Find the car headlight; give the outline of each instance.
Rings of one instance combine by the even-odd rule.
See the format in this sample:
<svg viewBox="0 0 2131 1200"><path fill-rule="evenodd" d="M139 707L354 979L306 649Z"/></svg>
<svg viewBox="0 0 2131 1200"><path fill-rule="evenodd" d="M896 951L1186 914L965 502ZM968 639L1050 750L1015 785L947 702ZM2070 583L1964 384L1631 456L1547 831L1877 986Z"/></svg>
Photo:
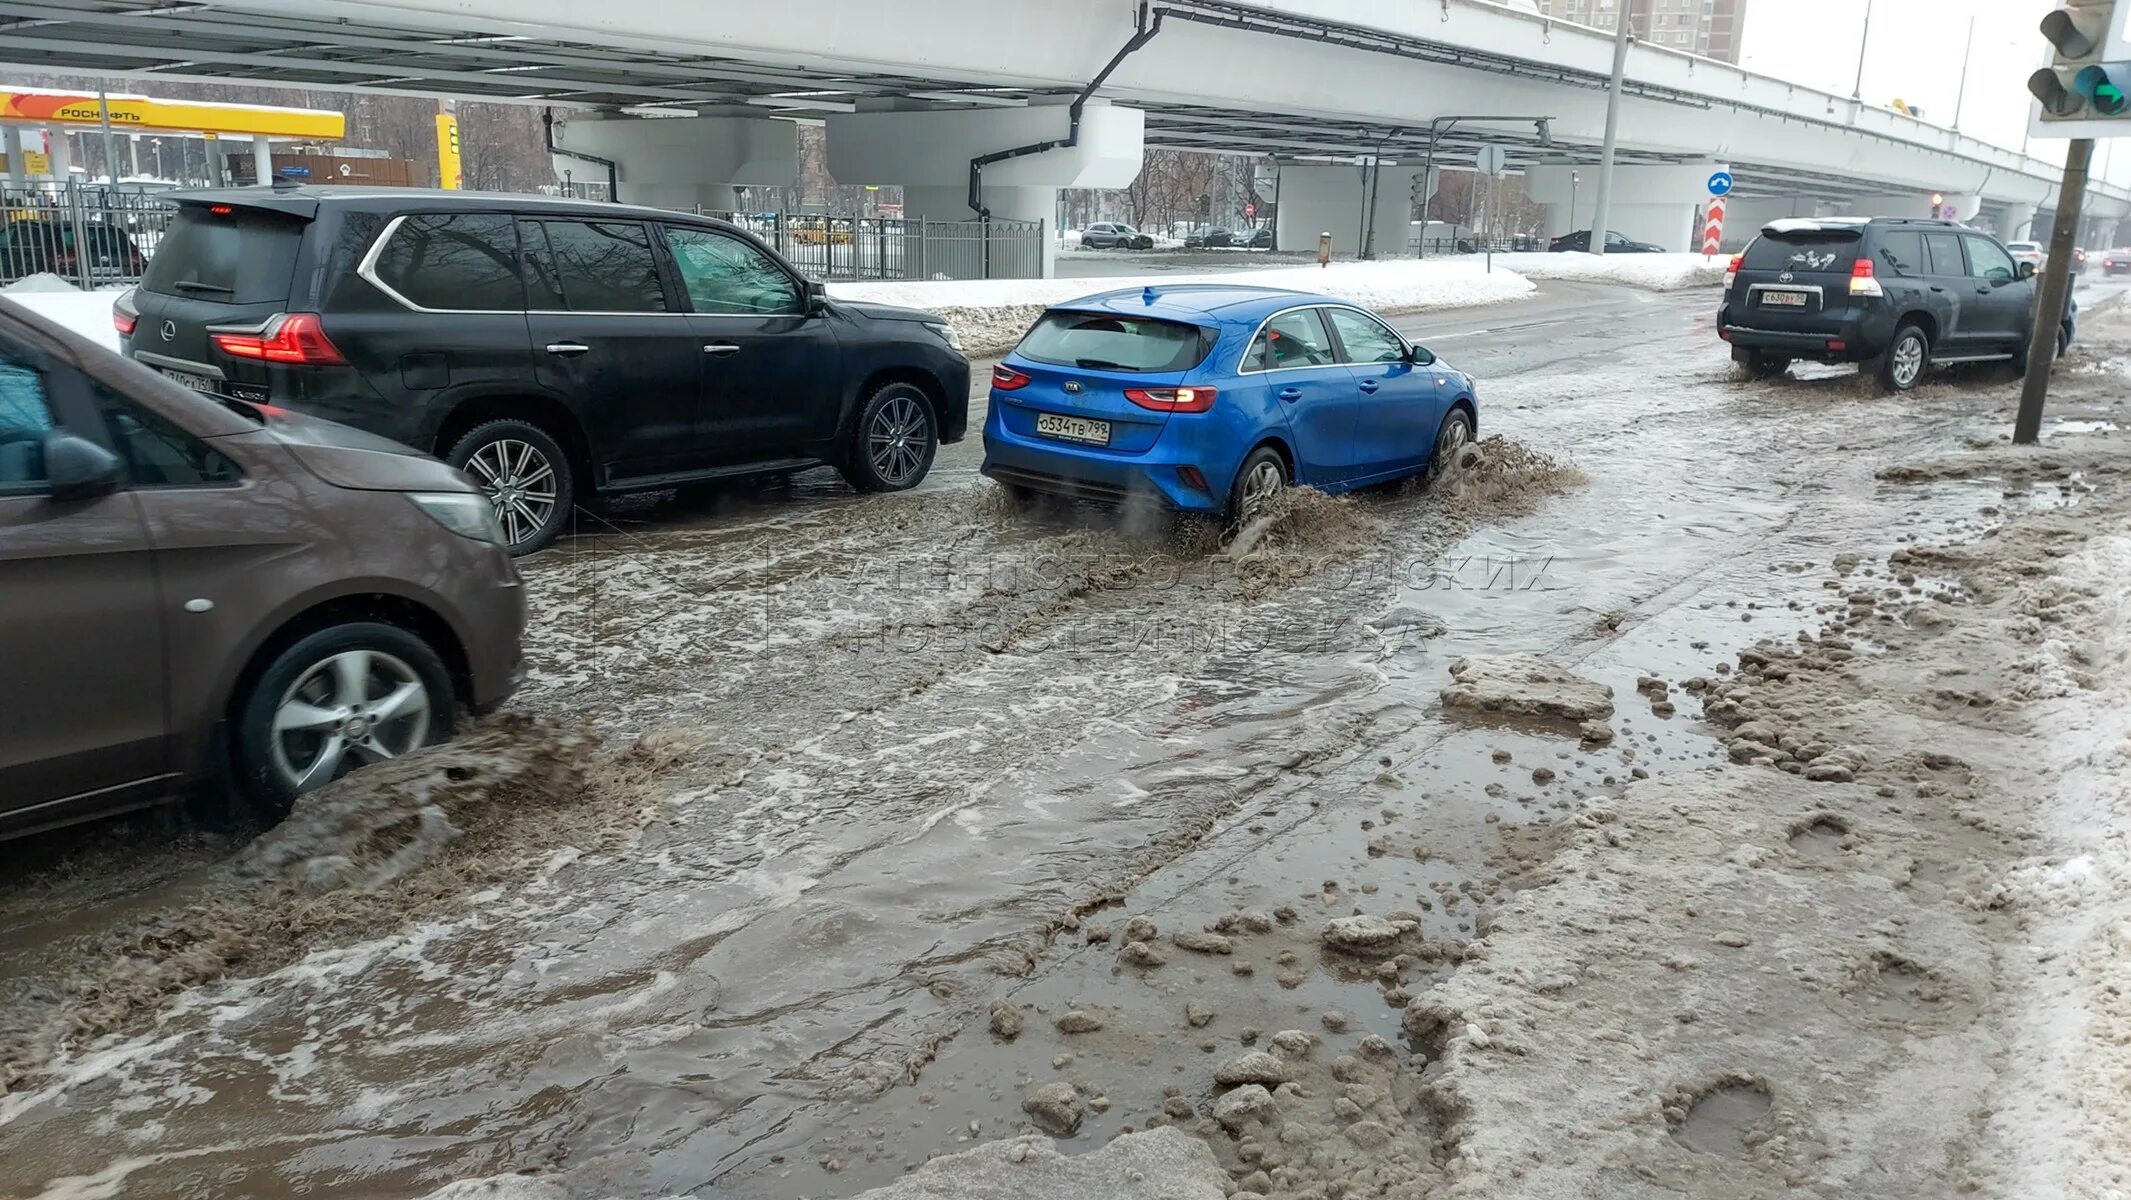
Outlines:
<svg viewBox="0 0 2131 1200"><path fill-rule="evenodd" d="M925 327L933 332L943 340L953 349L958 352L963 351L963 345L958 335L950 326L943 323L925 323Z"/></svg>
<svg viewBox="0 0 2131 1200"><path fill-rule="evenodd" d="M486 496L476 493L407 493L408 498L432 518L454 533L467 538L500 546L505 544L505 536L492 503Z"/></svg>

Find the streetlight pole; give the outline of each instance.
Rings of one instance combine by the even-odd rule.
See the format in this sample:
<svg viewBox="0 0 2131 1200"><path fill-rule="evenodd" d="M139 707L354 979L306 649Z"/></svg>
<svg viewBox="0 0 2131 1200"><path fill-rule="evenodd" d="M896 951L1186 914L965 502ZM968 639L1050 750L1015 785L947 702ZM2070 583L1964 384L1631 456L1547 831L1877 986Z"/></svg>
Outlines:
<svg viewBox="0 0 2131 1200"><path fill-rule="evenodd" d="M1867 0L1863 30L1860 41L1856 77L1853 87L1853 101L1861 101L1862 76L1864 71L1873 6L1873 0Z"/></svg>
<svg viewBox="0 0 2131 1200"><path fill-rule="evenodd" d="M1604 135L1593 221L1588 248L1591 253L1603 255L1609 219L1613 177L1617 147L1619 113L1631 26L1629 2L1621 0L1618 15L1612 72L1609 83Z"/></svg>
<svg viewBox="0 0 2131 1200"><path fill-rule="evenodd" d="M1973 45L1976 18L1972 15L1970 20L1967 41L1964 47L1964 58L1953 128L1956 133L1960 131L1961 120L1965 107L1965 96Z"/></svg>

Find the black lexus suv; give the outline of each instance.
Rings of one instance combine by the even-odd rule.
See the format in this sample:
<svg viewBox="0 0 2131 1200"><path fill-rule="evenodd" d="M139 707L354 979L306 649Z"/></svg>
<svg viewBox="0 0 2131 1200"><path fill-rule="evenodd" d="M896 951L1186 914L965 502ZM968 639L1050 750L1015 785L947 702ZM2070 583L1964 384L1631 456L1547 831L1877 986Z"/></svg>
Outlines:
<svg viewBox="0 0 2131 1200"><path fill-rule="evenodd" d="M575 501L832 464L858 490L905 490L923 480L940 444L960 441L967 423L969 364L943 317L921 311L833 299L751 235L724 222L661 210L533 196L285 185L172 194L179 211L140 283L114 307L123 352L192 389L324 416L429 452L466 471L491 497L514 554L543 548L565 528Z"/></svg>
<svg viewBox="0 0 2131 1200"><path fill-rule="evenodd" d="M1893 391L1912 388L1932 365L2000 360L2024 371L2039 289L2032 264L2021 264L1992 236L1948 221L1898 218L1783 219L1770 224L1731 264L1719 321L1720 335L1733 346L1733 359L1757 377L1779 377L1795 360L1858 363ZM2058 331L2057 350L2061 355L2073 337L2076 305L2068 304Z"/></svg>

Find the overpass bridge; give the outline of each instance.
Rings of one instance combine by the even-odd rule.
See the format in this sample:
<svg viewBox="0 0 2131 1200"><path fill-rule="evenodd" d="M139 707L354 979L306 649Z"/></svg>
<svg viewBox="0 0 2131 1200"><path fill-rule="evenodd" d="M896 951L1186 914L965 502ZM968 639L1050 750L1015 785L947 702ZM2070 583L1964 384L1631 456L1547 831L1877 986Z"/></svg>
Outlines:
<svg viewBox="0 0 2131 1200"><path fill-rule="evenodd" d="M1404 229L1414 180L1427 167L1468 167L1482 144L1502 145L1556 234L1578 227L1573 173L1597 162L1613 43L1609 35L1482 0L924 0L812 0L800 6L726 0L239 0L0 0L0 63L48 71L443 94L567 109L556 144L580 175L612 168L622 198L651 204L730 206L735 185L790 184L797 175L795 120L826 125L830 171L841 181L903 185L907 214L964 220L974 198L994 217L1050 219L1059 187L1122 187L1136 175L1146 146L1274 156L1282 160L1282 242L1313 245L1317 230ZM2018 237L2054 208L2058 167L1900 113L1658 46L1635 44L1628 59L1613 226L1629 236L1685 247L1708 173L1721 164L1735 174L1734 229L1778 216L1844 213L1923 215L1938 193L1962 215ZM2087 240L2109 239L2131 212L2131 191L2104 185L2089 195Z"/></svg>

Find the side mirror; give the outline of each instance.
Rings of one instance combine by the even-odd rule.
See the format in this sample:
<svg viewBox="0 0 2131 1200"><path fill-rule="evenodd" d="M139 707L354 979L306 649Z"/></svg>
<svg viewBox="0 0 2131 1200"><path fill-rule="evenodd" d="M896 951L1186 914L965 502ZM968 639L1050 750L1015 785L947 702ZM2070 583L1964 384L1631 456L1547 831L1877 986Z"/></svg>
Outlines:
<svg viewBox="0 0 2131 1200"><path fill-rule="evenodd" d="M2038 273L2036 264L2024 261L2018 264L2019 278L2024 279L2033 278Z"/></svg>
<svg viewBox="0 0 2131 1200"><path fill-rule="evenodd" d="M56 427L43 440L44 469L52 500L66 502L90 499L111 493L118 488L122 475L122 464L119 458L100 445Z"/></svg>
<svg viewBox="0 0 2131 1200"><path fill-rule="evenodd" d="M1435 363L1436 357L1432 352L1418 345L1409 345L1406 356L1407 361L1417 366L1429 366Z"/></svg>
<svg viewBox="0 0 2131 1200"><path fill-rule="evenodd" d="M805 283L806 308L809 313L818 313L826 310L828 306L828 297L825 283L820 280L809 279Z"/></svg>

